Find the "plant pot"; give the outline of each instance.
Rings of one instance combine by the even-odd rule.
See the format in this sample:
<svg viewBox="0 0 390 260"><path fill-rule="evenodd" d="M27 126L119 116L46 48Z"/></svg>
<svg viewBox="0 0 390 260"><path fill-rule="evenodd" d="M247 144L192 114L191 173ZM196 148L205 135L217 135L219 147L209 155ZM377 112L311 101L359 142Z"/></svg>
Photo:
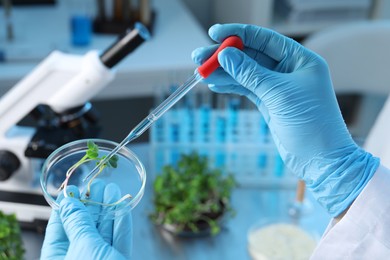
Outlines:
<svg viewBox="0 0 390 260"><path fill-rule="evenodd" d="M198 229L198 231L194 231L190 228L187 226L182 229L180 229L178 225L174 224L165 224L161 225L161 228L166 231L167 231L172 234L181 237L201 237L208 236L212 235L211 228L207 223L208 222L200 222L200 223L196 225ZM221 221L222 223L223 216L221 216L220 219L217 219L218 225L220 226L222 225Z"/></svg>
<svg viewBox="0 0 390 260"><path fill-rule="evenodd" d="M189 225L187 225L180 229L180 225L176 224L164 224L160 225L161 228L166 231L174 235L182 237L199 237L208 236L212 235L212 229L207 221L203 220L200 220L195 223L196 228L197 226L197 231L192 230ZM220 202L222 206L222 210L221 212L213 213L209 213L205 214L205 217L216 221L217 225L221 228L221 227L223 223L225 212L227 207L226 206L223 202Z"/></svg>

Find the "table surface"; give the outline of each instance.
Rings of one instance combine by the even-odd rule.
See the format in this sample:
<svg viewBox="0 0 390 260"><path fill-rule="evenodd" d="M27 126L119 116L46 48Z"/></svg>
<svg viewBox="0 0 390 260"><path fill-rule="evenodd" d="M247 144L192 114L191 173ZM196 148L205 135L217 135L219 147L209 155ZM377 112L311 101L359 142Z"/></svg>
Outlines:
<svg viewBox="0 0 390 260"><path fill-rule="evenodd" d="M144 196L140 203L133 211L133 259L151 260L156 259L186 259L190 260L217 259L231 260L242 259L250 259L247 247L247 237L249 229L262 221L275 220L287 215L288 208L295 196L295 191L291 189L269 189L253 187L239 187L234 190L232 197L232 205L236 213L235 217L225 220L221 233L214 237L210 236L194 238L178 238L155 226L148 217L153 210L153 193L152 189L153 175L148 164L150 156L148 143L128 145L134 151L145 165L148 174L148 178ZM312 209L299 221L302 227L315 233L319 236L323 233L330 219L326 212L315 202L308 192L307 203ZM27 259L38 259L43 239L43 235L28 231L24 231L24 239L27 251Z"/></svg>

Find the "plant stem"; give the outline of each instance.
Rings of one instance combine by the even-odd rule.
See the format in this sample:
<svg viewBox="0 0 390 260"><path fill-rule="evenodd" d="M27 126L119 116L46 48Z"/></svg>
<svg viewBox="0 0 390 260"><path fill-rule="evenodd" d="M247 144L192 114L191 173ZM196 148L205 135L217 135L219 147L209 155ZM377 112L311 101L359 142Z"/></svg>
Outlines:
<svg viewBox="0 0 390 260"><path fill-rule="evenodd" d="M94 159L89 159L87 155L86 155L82 158L76 163L69 168L66 174L66 178L65 179L58 190L62 190L63 189L64 196L68 198L67 189L68 183L70 178L77 168L81 166L82 164L92 160ZM81 202L85 202L104 206L113 206L117 205L127 199L132 198L131 194L127 194L117 201L113 203L102 203L89 200L84 200L80 199ZM87 191L85 195L88 198L90 195L90 191L91 185L93 181L107 166L108 165L104 165L100 167L98 172L90 179L87 185ZM96 159L101 160L101 157Z"/></svg>
<svg viewBox="0 0 390 260"><path fill-rule="evenodd" d="M102 203L89 200L80 200L81 202L85 202L87 203L100 205L105 206L114 206L119 204L125 200L133 197L129 194L127 194L122 197L122 198L115 202L111 203Z"/></svg>
<svg viewBox="0 0 390 260"><path fill-rule="evenodd" d="M59 188L58 191L61 191L64 187L65 183L67 184L69 179L71 176L79 166L86 162L90 161L93 159L89 159L87 155L84 155L82 158L68 169L66 174L66 178Z"/></svg>
<svg viewBox="0 0 390 260"><path fill-rule="evenodd" d="M87 185L87 188L86 197L89 197L90 195L90 187L94 179L103 171L106 166L107 165L103 165L99 167L99 171L93 176L92 177L89 181Z"/></svg>

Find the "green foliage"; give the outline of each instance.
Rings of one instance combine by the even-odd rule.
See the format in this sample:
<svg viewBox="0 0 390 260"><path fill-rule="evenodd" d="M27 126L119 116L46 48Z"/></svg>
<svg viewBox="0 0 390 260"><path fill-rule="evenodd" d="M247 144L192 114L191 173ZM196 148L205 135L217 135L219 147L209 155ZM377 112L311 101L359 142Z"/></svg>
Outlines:
<svg viewBox="0 0 390 260"><path fill-rule="evenodd" d="M88 140L87 144L87 148L88 148L86 152L87 157L90 159L97 159L98 157L99 149L97 145L92 141L90 140Z"/></svg>
<svg viewBox="0 0 390 260"><path fill-rule="evenodd" d="M87 144L87 148L88 148L86 152L86 156L84 156L79 162L75 163L77 164L81 162L84 162L88 160L96 160L97 162L97 164L101 161L105 159L106 157L105 155L100 158L98 157L99 153L99 148L93 141L89 140L88 140ZM108 167L117 168L117 163L119 159L119 158L115 153L108 161L105 165L104 163L104 167Z"/></svg>
<svg viewBox="0 0 390 260"><path fill-rule="evenodd" d="M113 155L104 166L108 166L113 168L117 168L117 164L118 165L117 163L119 158L117 155ZM102 160L106 158L106 156L102 156L101 160L102 158Z"/></svg>
<svg viewBox="0 0 390 260"><path fill-rule="evenodd" d="M220 230L218 222L218 217L225 213L233 211L229 205L232 190L235 185L234 179L232 175L224 175L220 169L210 169L208 162L206 157L202 157L195 153L187 155L182 155L176 167L168 166L164 167L161 174L157 176L154 182L154 199L155 211L151 216L153 221L158 224L173 224L180 230L190 229L195 232L199 231L199 225L201 222L206 223L210 229L212 234L217 234Z"/></svg>
<svg viewBox="0 0 390 260"><path fill-rule="evenodd" d="M25 252L22 241L20 227L15 215L13 214L7 215L0 211L0 260L4 260L8 259L15 260L23 259L24 253Z"/></svg>
<svg viewBox="0 0 390 260"><path fill-rule="evenodd" d="M96 161L96 165L99 165L100 162L106 159L106 155L99 157L99 147L91 140L87 140L87 149L84 156L67 170L66 177L59 189L60 190L64 189L66 193L66 188L68 184L69 180L78 167L87 162ZM96 173L92 176L88 182L87 186L86 197L90 197L90 191L92 183L98 175L102 173L103 170L107 167L117 168L118 164L119 157L115 154L105 163L100 165ZM131 197L131 195L126 195L118 201L119 204L123 199ZM74 194L68 194L72 197L74 197ZM112 203L115 204L117 203Z"/></svg>

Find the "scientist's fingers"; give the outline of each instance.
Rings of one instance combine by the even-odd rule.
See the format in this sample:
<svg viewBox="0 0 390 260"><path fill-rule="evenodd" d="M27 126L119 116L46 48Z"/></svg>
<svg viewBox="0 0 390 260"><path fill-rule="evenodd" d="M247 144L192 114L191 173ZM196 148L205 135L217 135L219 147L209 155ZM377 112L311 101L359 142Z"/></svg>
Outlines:
<svg viewBox="0 0 390 260"><path fill-rule="evenodd" d="M239 85L239 83L237 83L223 68L219 68L217 69L205 79L202 80L202 82L207 84L224 85Z"/></svg>
<svg viewBox="0 0 390 260"><path fill-rule="evenodd" d="M113 238L114 214L115 206L109 206L111 207L103 206L102 209L102 213L100 217L98 228L99 232L103 238L108 244L112 245L113 243ZM112 183L111 183L105 186L104 193L103 203L108 204L114 203L120 199L121 192L118 186Z"/></svg>
<svg viewBox="0 0 390 260"><path fill-rule="evenodd" d="M52 209L51 215L46 228L44 241L42 246L41 253L41 259L50 259L53 257L58 257L65 256L69 246L69 241L66 235L58 210ZM78 197L79 193L78 189L74 186L69 186L67 190L72 193ZM63 192L60 192L56 200L59 205L64 197Z"/></svg>
<svg viewBox="0 0 390 260"><path fill-rule="evenodd" d="M68 241L64 231L61 219L58 210L53 209L46 229L45 239L46 240L44 241L49 243L61 240ZM79 190L74 186L69 186L67 189L68 193L72 192L77 199L79 196ZM56 200L56 201L59 205L64 198L64 196L63 192L60 192Z"/></svg>
<svg viewBox="0 0 390 260"><path fill-rule="evenodd" d="M261 65L269 69L273 70L279 63L273 59L262 53L256 50L249 48L244 48L242 51L246 53L249 57L251 57L255 60ZM202 47L198 48L193 51L191 55L193 61L198 65L200 65L204 63L215 51L219 45L212 45L214 46Z"/></svg>
<svg viewBox="0 0 390 260"><path fill-rule="evenodd" d="M237 84L231 77L231 76L224 71L223 68L217 68L213 73L206 78L202 80L203 83L210 84L226 85ZM195 63L199 65L203 64L212 54L217 48L218 46L216 45L214 46L206 47L202 47L194 50L192 53L192 58Z"/></svg>
<svg viewBox="0 0 390 260"><path fill-rule="evenodd" d="M192 51L191 56L192 60L198 65L200 65L204 63L217 49L219 47L219 43L214 45L209 46L205 47L200 47Z"/></svg>
<svg viewBox="0 0 390 260"><path fill-rule="evenodd" d="M103 199L105 186L105 182L100 179L96 179L92 182L91 186L90 193L88 198L85 197L85 193L82 195L83 199L87 199L85 200L90 201L93 203L90 203L86 202L85 204L93 219L95 223L97 223L101 214L101 205L94 203L93 202L103 203Z"/></svg>
<svg viewBox="0 0 390 260"><path fill-rule="evenodd" d="M126 257L127 259L131 259L132 249L133 236L132 229L132 218L131 211L126 212L126 213L119 216L115 218L114 225L113 247Z"/></svg>
<svg viewBox="0 0 390 260"><path fill-rule="evenodd" d="M218 58L221 65L228 74L241 85L248 89L249 91L253 93L262 101L263 96L270 88L274 87L280 81L279 78L280 73L268 70L268 69L260 65L255 61L242 52L234 48L227 48L219 53ZM268 84L271 80L273 84Z"/></svg>
<svg viewBox="0 0 390 260"><path fill-rule="evenodd" d="M62 200L60 204L60 208L59 212L63 225L65 231L67 235L70 242L75 241L86 241L92 238L98 239L101 238L96 227L94 222L88 210L80 200L71 197L67 197Z"/></svg>
<svg viewBox="0 0 390 260"><path fill-rule="evenodd" d="M209 84L209 89L213 91L214 92L222 94L234 94L242 96L244 96L250 100L250 101L256 105L258 105L260 101L256 95L248 89L240 85L219 85Z"/></svg>
<svg viewBox="0 0 390 260"><path fill-rule="evenodd" d="M239 36L242 40L245 47L251 48L263 53L275 60L279 62L287 58L299 50L304 49L301 45L292 39L278 33L269 29L253 25L239 24L216 24L209 28L209 34L212 39L218 42L222 42L227 37L233 35Z"/></svg>
<svg viewBox="0 0 390 260"><path fill-rule="evenodd" d="M60 204L60 216L66 233L70 242L70 248L72 248L71 256L79 255L81 259L130 259L125 257L120 252L108 244L104 240L100 235L88 210L78 199L67 197L62 200Z"/></svg>
<svg viewBox="0 0 390 260"><path fill-rule="evenodd" d="M238 85L230 84L223 85L217 84L208 84L209 89L213 91L214 92L222 94L234 94L242 96L245 96L249 98L249 97L254 94L248 89L247 88L237 84Z"/></svg>

